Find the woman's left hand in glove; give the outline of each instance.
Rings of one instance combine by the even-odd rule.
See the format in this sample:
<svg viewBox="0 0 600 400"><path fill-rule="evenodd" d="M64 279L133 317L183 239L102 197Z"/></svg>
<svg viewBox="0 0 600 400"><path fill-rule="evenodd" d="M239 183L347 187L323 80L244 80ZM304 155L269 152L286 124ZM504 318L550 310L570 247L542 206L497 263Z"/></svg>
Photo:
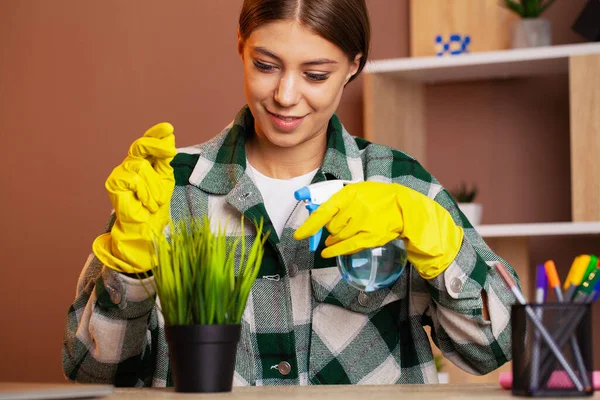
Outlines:
<svg viewBox="0 0 600 400"><path fill-rule="evenodd" d="M463 238L463 229L456 225L449 212L438 203L413 189L397 184L366 181L347 185L319 207L295 232L294 237L298 240L312 236L325 225L331 234L325 241L326 247L322 252L322 257L327 258L353 253L368 248L379 247L398 237L405 241L409 260L424 279L431 279L442 273L452 262L460 249Z"/></svg>

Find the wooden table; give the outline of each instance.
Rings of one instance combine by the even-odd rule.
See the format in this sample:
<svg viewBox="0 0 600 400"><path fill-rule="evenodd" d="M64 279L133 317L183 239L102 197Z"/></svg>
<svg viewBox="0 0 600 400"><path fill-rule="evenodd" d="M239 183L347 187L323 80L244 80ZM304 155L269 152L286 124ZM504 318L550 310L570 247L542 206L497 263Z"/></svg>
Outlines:
<svg viewBox="0 0 600 400"><path fill-rule="evenodd" d="M474 384L386 385L361 386L357 385L323 386L279 386L257 387L235 387L231 393L201 394L175 393L172 389L146 388L142 389L128 388L114 388L109 385L81 385L76 388L82 397L81 391L93 390L106 396L96 398L100 400L155 400L175 399L236 400L294 400L298 399L323 400L394 400L430 399L435 400L483 399L527 399L523 397L512 397L511 391L501 389L497 383ZM63 383L6 383L0 382L0 399L22 399L41 398L30 394L44 391L45 396L49 393L56 395L53 391L63 389L73 384ZM597 392L592 399L600 399L600 392ZM58 399L67 398L61 397L43 397Z"/></svg>
<svg viewBox="0 0 600 400"><path fill-rule="evenodd" d="M283 400L298 399L321 400L402 400L422 399L443 400L476 399L527 399L523 397L512 397L511 392L500 388L498 384L464 384L458 385L446 384L438 385L394 385L354 386L350 385L338 386L280 386L258 387L235 387L231 393L209 394L190 394L176 393L169 389L116 389L114 394L103 399L109 400L168 399L179 399L246 400ZM593 398L600 399L600 393L596 393Z"/></svg>

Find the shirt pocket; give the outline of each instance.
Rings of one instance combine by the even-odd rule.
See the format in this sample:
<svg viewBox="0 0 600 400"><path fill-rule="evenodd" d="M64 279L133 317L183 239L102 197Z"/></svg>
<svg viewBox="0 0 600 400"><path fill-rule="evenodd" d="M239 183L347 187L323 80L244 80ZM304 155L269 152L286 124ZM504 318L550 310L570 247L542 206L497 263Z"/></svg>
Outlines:
<svg viewBox="0 0 600 400"><path fill-rule="evenodd" d="M355 312L367 314L373 313L385 305L400 299L390 288L383 288L373 292L364 292L346 282L342 277L338 266L315 269L310 270L311 282L311 288L313 297L317 303L324 303L339 306Z"/></svg>

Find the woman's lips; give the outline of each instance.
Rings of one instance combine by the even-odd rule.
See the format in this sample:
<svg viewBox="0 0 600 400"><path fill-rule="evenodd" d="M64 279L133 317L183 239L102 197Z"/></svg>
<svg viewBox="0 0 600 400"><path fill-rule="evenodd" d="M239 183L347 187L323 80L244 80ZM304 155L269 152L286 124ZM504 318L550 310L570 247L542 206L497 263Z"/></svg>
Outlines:
<svg viewBox="0 0 600 400"><path fill-rule="evenodd" d="M285 116L274 114L269 112L269 115L273 123L279 130L284 131L290 131L296 128L301 124L305 117L305 116L301 117Z"/></svg>

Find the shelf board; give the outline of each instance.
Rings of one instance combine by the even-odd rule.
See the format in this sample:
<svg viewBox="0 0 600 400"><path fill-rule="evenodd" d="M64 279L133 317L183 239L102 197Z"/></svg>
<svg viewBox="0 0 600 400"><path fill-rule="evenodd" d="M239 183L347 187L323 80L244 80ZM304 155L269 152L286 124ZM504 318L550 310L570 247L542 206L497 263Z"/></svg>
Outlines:
<svg viewBox="0 0 600 400"><path fill-rule="evenodd" d="M568 72L569 57L573 56L591 54L600 54L600 43L585 43L570 45L561 45L521 49L474 53L454 56L407 58L388 59L368 62L365 68L366 73L387 75L411 81L425 83L439 83L457 81L482 80L501 78L534 76L539 75L548 75Z"/></svg>
<svg viewBox="0 0 600 400"><path fill-rule="evenodd" d="M600 222L555 222L551 223L538 223L516 224L478 225L476 229L482 237L519 237L542 236L554 236L577 235L600 234Z"/></svg>

